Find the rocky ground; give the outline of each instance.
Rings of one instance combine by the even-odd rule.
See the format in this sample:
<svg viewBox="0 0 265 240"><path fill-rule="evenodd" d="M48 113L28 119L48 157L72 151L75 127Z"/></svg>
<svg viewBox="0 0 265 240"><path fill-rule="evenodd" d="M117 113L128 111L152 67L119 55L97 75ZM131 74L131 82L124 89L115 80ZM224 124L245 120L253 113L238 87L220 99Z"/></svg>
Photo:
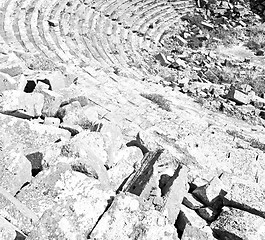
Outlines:
<svg viewBox="0 0 265 240"><path fill-rule="evenodd" d="M263 187L265 170L265 138L264 59L265 41L262 20L265 8L263 1L168 1L62 0L5 0L0 2L0 204L0 240L42 240L121 239L242 240L261 240L265 238L265 192Z"/></svg>

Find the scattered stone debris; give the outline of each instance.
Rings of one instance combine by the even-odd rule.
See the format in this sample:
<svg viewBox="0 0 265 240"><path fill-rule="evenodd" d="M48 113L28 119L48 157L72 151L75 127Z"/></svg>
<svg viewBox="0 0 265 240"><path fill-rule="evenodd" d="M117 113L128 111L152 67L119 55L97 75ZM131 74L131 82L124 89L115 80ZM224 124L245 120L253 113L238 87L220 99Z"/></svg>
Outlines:
<svg viewBox="0 0 265 240"><path fill-rule="evenodd" d="M264 75L265 30L261 20L265 15L265 1L223 0L169 1L107 1L103 0L61 1L49 0L45 1L12 1L1 1L0 44L0 240L115 240L119 239L130 240L265 240L265 190L265 98Z"/></svg>

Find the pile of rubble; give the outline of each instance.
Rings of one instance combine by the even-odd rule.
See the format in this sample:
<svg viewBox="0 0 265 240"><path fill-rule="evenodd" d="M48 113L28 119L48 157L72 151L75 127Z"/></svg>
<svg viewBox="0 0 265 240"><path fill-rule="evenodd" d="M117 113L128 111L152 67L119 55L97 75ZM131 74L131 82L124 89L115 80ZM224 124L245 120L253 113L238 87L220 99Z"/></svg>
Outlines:
<svg viewBox="0 0 265 240"><path fill-rule="evenodd" d="M260 15L263 18L265 18L265 5L263 0L252 0L254 1L250 1L251 9L252 7L253 11Z"/></svg>
<svg viewBox="0 0 265 240"><path fill-rule="evenodd" d="M263 81L264 73L264 66L263 61L264 49L261 45L253 51L249 50L246 46L249 36L247 33L250 26L261 24L260 18L251 11L250 4L245 1L197 1L197 7L192 14L188 14L182 17L182 22L163 36L160 42L161 44L160 53L155 53L153 61L158 63L162 68L156 66L157 70L164 78L163 84L174 88L194 97L207 108L228 113L253 122L264 125L263 121L265 108L264 89L257 83ZM236 55L229 55L232 51ZM167 68L168 72L163 69Z"/></svg>
<svg viewBox="0 0 265 240"><path fill-rule="evenodd" d="M226 28L244 28L244 18L245 6L235 1L199 1L197 12L201 17L197 24L189 23L190 15L184 17L187 25L175 36L177 45L181 47L170 52L156 54L155 59L169 71L177 69L179 74L162 78L149 76L141 81L119 75L95 66L64 63L56 63L42 56L0 48L0 240L7 240L74 240L91 239L98 240L135 239L204 240L250 239L261 240L265 238L265 200L264 196L265 170L265 136L264 131L265 105L264 96L258 96L249 84L220 83L220 77L215 70L222 72L225 67L254 68L250 60L245 58L239 65L234 59L222 58L215 52L196 48L209 40L203 29L213 30L217 25ZM218 112L209 111L209 109L235 114L236 110L244 120L251 120L254 115L261 121L256 124L228 117ZM76 23L78 16L91 2L82 0L85 6L75 16L75 8L66 10L74 13ZM11 16L9 10L17 4L13 1L8 6L6 16ZM60 11L51 9L51 15L59 15ZM208 109L203 108L197 103L200 99ZM215 23L216 15L221 18L221 23ZM168 41L164 38L160 43L165 46ZM70 8L73 2L64 1ZM103 6L107 1L94 3ZM125 10L126 3L121 5L120 9ZM49 25L58 25L51 20ZM99 7L91 5L91 10ZM30 15L34 8L27 11Z"/></svg>

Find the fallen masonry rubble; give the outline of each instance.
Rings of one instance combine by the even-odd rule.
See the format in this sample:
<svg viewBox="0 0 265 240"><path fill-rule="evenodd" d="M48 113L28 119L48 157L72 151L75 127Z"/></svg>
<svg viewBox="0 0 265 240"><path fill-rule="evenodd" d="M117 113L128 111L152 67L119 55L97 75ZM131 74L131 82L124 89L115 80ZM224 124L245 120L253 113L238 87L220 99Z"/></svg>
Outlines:
<svg viewBox="0 0 265 240"><path fill-rule="evenodd" d="M264 48L262 22L265 6L263 1L164 0L133 1L47 0L2 0L0 4L1 13L0 30L0 240L118 240L192 240L261 240L265 239L265 210L264 205L265 147Z"/></svg>

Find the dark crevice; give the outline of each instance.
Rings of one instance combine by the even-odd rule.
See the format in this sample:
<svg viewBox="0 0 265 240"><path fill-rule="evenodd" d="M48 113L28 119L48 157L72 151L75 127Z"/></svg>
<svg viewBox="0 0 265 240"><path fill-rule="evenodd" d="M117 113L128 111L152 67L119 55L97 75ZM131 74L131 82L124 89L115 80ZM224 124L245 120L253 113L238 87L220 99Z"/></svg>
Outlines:
<svg viewBox="0 0 265 240"><path fill-rule="evenodd" d="M111 206L112 202L114 201L114 197L112 195L108 201L107 201L108 203L106 208L102 214L100 216L90 232L88 233L87 238L87 239L91 239L91 235L93 231L96 227L99 222L103 216L108 210Z"/></svg>
<svg viewBox="0 0 265 240"><path fill-rule="evenodd" d="M36 86L36 85L35 81L27 81L27 83L24 89L24 92L28 93L32 93L34 90Z"/></svg>

